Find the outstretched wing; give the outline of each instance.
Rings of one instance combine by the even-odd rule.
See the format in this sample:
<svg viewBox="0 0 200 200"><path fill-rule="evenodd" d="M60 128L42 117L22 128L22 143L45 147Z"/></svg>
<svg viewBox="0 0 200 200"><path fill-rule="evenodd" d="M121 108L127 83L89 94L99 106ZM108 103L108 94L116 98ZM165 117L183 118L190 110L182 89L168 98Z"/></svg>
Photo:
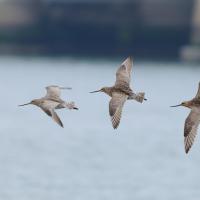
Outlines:
<svg viewBox="0 0 200 200"><path fill-rule="evenodd" d="M197 93L195 97L196 98L200 99L200 83L199 81L198 89Z"/></svg>
<svg viewBox="0 0 200 200"><path fill-rule="evenodd" d="M121 65L117 71L116 75L116 79L115 86L119 86L117 85L123 86L121 85L125 86L129 86L131 77L132 65L132 61L131 57L128 57Z"/></svg>
<svg viewBox="0 0 200 200"><path fill-rule="evenodd" d="M54 110L51 110L52 118L54 121L62 127L64 127L62 122L57 114Z"/></svg>
<svg viewBox="0 0 200 200"><path fill-rule="evenodd" d="M62 122L57 114L53 109L51 110L48 109L44 107L41 107L41 108L48 116L52 117L53 120L62 127L64 127Z"/></svg>
<svg viewBox="0 0 200 200"><path fill-rule="evenodd" d="M188 153L194 142L194 140L197 134L197 130L200 122L200 113L196 112L193 110L192 110L187 118L186 118L184 130L184 140L185 148L185 152Z"/></svg>
<svg viewBox="0 0 200 200"><path fill-rule="evenodd" d="M120 93L116 92L112 94L112 99L110 100L109 107L109 113L111 117L112 124L114 129L116 129L119 125L121 117L123 106L128 97L128 96L123 93Z"/></svg>
<svg viewBox="0 0 200 200"><path fill-rule="evenodd" d="M46 87L47 93L45 97L45 98L52 99L60 99L61 94L61 90L59 86L48 86Z"/></svg>

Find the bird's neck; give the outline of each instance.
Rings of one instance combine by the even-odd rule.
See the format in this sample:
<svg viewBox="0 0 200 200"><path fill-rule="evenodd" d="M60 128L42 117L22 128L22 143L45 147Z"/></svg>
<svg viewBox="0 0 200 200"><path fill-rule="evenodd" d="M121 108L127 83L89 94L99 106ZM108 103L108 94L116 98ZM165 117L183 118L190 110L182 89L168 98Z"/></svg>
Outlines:
<svg viewBox="0 0 200 200"><path fill-rule="evenodd" d="M32 104L37 106L41 106L42 100L43 99L34 99L34 102Z"/></svg>
<svg viewBox="0 0 200 200"><path fill-rule="evenodd" d="M103 92L110 96L112 96L112 87L105 87Z"/></svg>

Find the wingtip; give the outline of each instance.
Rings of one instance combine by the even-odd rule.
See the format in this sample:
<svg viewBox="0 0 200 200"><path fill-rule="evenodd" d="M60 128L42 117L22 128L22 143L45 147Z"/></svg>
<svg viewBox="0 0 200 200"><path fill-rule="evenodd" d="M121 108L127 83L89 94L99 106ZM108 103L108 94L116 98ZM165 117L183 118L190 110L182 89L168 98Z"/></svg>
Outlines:
<svg viewBox="0 0 200 200"><path fill-rule="evenodd" d="M127 57L132 61L133 61L133 57L131 56Z"/></svg>
<svg viewBox="0 0 200 200"><path fill-rule="evenodd" d="M126 60L132 63L133 61L133 57L132 56L128 56Z"/></svg>
<svg viewBox="0 0 200 200"><path fill-rule="evenodd" d="M123 61L122 66L123 64L126 65L130 63L133 63L133 58L130 56L129 56Z"/></svg>
<svg viewBox="0 0 200 200"><path fill-rule="evenodd" d="M119 124L120 123L116 123L112 120L112 116L111 118L112 126L114 130L118 128Z"/></svg>
<svg viewBox="0 0 200 200"><path fill-rule="evenodd" d="M185 153L188 154L190 150L191 147L186 147L185 145Z"/></svg>
<svg viewBox="0 0 200 200"><path fill-rule="evenodd" d="M116 130L118 128L119 124L116 125L112 124L114 130Z"/></svg>

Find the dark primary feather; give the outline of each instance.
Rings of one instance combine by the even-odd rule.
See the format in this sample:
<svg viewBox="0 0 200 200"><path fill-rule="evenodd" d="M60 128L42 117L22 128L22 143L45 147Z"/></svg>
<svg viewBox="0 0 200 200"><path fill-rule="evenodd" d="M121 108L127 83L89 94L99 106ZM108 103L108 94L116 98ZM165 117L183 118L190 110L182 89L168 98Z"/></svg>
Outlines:
<svg viewBox="0 0 200 200"><path fill-rule="evenodd" d="M47 109L43 107L40 108L47 114L47 115L51 117L52 115L50 111L50 110Z"/></svg>
<svg viewBox="0 0 200 200"><path fill-rule="evenodd" d="M53 120L62 127L64 127L62 122L57 114L54 110L49 110L43 107L40 108L49 116L52 117Z"/></svg>
<svg viewBox="0 0 200 200"><path fill-rule="evenodd" d="M62 127L64 127L62 122L57 114L53 109L51 112L52 113L52 117L56 123L57 123Z"/></svg>

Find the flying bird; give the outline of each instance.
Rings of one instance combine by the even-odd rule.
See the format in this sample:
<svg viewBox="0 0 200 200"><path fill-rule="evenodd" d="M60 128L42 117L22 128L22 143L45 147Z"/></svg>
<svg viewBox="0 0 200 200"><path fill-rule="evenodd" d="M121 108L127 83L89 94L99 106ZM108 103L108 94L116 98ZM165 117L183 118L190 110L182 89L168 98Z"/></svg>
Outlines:
<svg viewBox="0 0 200 200"><path fill-rule="evenodd" d="M62 87L56 86L52 85L54 86L47 86L46 89L47 92L45 96L39 99L35 99L30 102L25 104L19 105L20 106L31 105L29 104L35 105L39 107L49 116L57 123L62 127L64 127L62 122L59 117L55 111L55 109L67 108L68 109L74 109L78 110L79 109L75 106L74 102L69 102L69 103L65 101L60 98L62 89L72 89L68 87Z"/></svg>
<svg viewBox="0 0 200 200"><path fill-rule="evenodd" d="M200 81L199 83L198 90L196 95L193 99L189 101L185 101L180 104L175 106L170 106L173 107L183 106L188 108L191 109L190 113L186 119L185 121L184 132L184 140L185 152L188 153L194 142L194 140L197 134L198 127L200 123Z"/></svg>
<svg viewBox="0 0 200 200"><path fill-rule="evenodd" d="M99 92L103 92L110 96L111 98L110 102L109 103L109 113L110 115L113 128L116 129L119 125L122 113L123 106L127 99L128 100L135 100L141 103L146 99L144 98L145 94L144 92L136 93L134 93L132 89L130 87L131 76L132 66L132 58L128 57L121 65L117 71L116 76L116 81L114 86L110 87L104 87L99 90L91 92L92 93Z"/></svg>

